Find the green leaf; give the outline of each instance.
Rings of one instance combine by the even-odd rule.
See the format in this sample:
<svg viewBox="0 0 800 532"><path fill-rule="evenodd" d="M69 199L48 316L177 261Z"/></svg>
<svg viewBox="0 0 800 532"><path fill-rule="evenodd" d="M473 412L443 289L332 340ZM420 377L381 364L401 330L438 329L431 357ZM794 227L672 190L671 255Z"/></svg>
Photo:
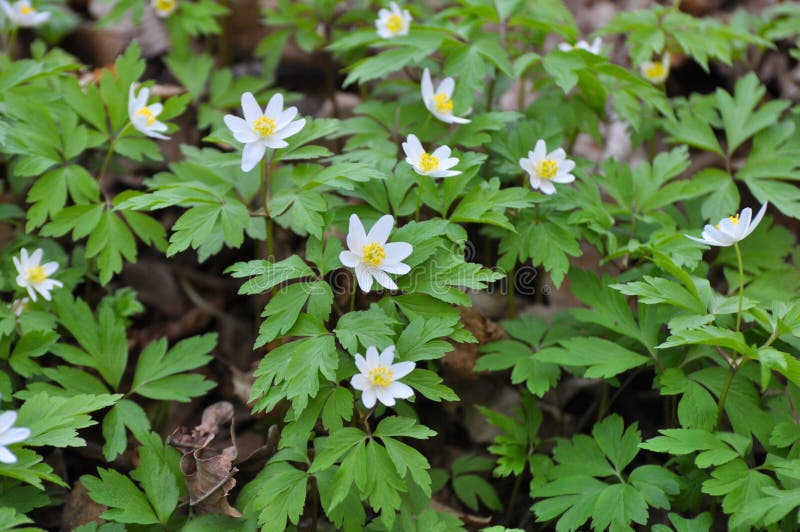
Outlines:
<svg viewBox="0 0 800 532"><path fill-rule="evenodd" d="M359 344L365 348L374 346L381 350L393 342L394 332L392 328L394 322L378 305L372 305L369 310L349 312L340 318L334 331L337 338L344 348L353 353L357 353Z"/></svg>
<svg viewBox="0 0 800 532"><path fill-rule="evenodd" d="M109 507L100 517L122 523L139 524L145 525L152 524L158 524L159 520L144 493L142 493L130 479L114 470L98 468L99 478L89 475L83 475L80 479L82 483L87 489L90 497L96 502Z"/></svg>
<svg viewBox="0 0 800 532"><path fill-rule="evenodd" d="M536 358L543 362L548 362L569 367L586 367L585 378L609 378L624 372L630 369L644 365L650 362L649 358L625 348L613 342L598 337L577 337L561 341L562 348L545 348L535 354Z"/></svg>
<svg viewBox="0 0 800 532"><path fill-rule="evenodd" d="M150 343L142 352L139 358L130 391L152 399L171 400L187 402L193 397L200 396L216 385L198 374L180 374L207 364L213 358L209 354L216 344L217 334L207 334L182 340L167 352L167 340L163 339Z"/></svg>
<svg viewBox="0 0 800 532"><path fill-rule="evenodd" d="M292 255L286 259L275 263L262 260L235 263L225 271L235 278L251 277L248 281L243 284L238 293L251 295L265 292L280 284L290 280L314 276L313 272L299 256Z"/></svg>
<svg viewBox="0 0 800 532"><path fill-rule="evenodd" d="M699 452L694 461L698 467L703 468L727 463L743 455L744 450L748 447L750 442L748 438L735 434L726 434L724 442L720 436L702 429L660 429L661 436L655 437L640 445L641 448L657 452L662 452L679 456Z"/></svg>
<svg viewBox="0 0 800 532"><path fill-rule="evenodd" d="M28 427L32 435L25 441L29 445L48 445L58 447L81 447L87 445L84 439L78 437L77 429L88 427L97 424L88 414L95 411L112 405L121 398L122 394L108 395L89 395L83 394L70 397L60 397L50 396L45 393L39 393L27 399L18 411L17 426Z"/></svg>
<svg viewBox="0 0 800 532"><path fill-rule="evenodd" d="M418 424L414 419L396 416L390 416L381 420L373 434L378 437L395 437L402 436L419 439L426 439L435 436L436 432L431 430L423 425Z"/></svg>

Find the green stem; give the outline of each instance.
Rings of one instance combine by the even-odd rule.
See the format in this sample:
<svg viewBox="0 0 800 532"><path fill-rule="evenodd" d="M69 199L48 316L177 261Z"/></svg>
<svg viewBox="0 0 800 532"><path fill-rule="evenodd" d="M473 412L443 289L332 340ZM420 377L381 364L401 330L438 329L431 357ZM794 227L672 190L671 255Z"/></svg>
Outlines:
<svg viewBox="0 0 800 532"><path fill-rule="evenodd" d="M425 176L420 176L418 187L418 195L415 212L415 221L419 221L419 217L422 203L423 187Z"/></svg>
<svg viewBox="0 0 800 532"><path fill-rule="evenodd" d="M123 133L133 124L129 121L114 137L110 144L103 163L97 178L98 183L101 183L106 172L112 156L116 145L118 141L123 137Z"/></svg>
<svg viewBox="0 0 800 532"><path fill-rule="evenodd" d="M355 307L356 294L358 287L358 283L357 278L354 271L353 276L353 282L351 288L350 310L350 312L354 311Z"/></svg>
<svg viewBox="0 0 800 532"><path fill-rule="evenodd" d="M14 60L14 49L18 28L17 26L13 26L10 30L8 43L7 52L9 59Z"/></svg>
<svg viewBox="0 0 800 532"><path fill-rule="evenodd" d="M426 119L423 124L422 129L422 130L419 136L421 140L424 139L429 125L431 121L433 115L429 112L427 115Z"/></svg>
<svg viewBox="0 0 800 532"><path fill-rule="evenodd" d="M719 427L722 419L722 415L729 390L731 385L740 365L732 365L729 372L718 401L717 407L716 418L714 429L716 431Z"/></svg>
<svg viewBox="0 0 800 532"><path fill-rule="evenodd" d="M275 258L274 249L273 222L269 210L269 204L271 193L271 177L272 173L271 156L261 160L261 168L262 184L261 188L264 211L264 215L266 220L266 230L267 258L268 262L274 262Z"/></svg>
<svg viewBox="0 0 800 532"><path fill-rule="evenodd" d="M744 277L743 262L741 252L737 241L734 245L737 257L739 274L739 286L738 307L737 314L736 331L739 332L741 328L743 299L744 283Z"/></svg>

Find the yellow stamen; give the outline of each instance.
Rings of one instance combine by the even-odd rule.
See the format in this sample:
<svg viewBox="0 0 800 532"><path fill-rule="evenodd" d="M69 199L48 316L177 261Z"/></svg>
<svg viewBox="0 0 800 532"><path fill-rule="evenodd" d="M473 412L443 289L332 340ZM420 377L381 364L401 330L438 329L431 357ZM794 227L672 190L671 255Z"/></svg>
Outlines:
<svg viewBox="0 0 800 532"><path fill-rule="evenodd" d="M43 266L37 265L35 266L30 266L27 271L26 274L29 282L36 284L40 284L44 282L48 277L44 270Z"/></svg>
<svg viewBox="0 0 800 532"><path fill-rule="evenodd" d="M26 5L21 5L20 10L21 14L25 15L29 15L35 13L35 9L30 6Z"/></svg>
<svg viewBox="0 0 800 532"><path fill-rule="evenodd" d="M402 17L397 14L392 14L386 21L386 26L389 31L394 34L398 33L402 31L404 25L404 21Z"/></svg>
<svg viewBox="0 0 800 532"><path fill-rule="evenodd" d="M146 124L151 127L156 121L156 117L152 111L147 107L143 107L137 111L138 114L144 116L146 119Z"/></svg>
<svg viewBox="0 0 800 532"><path fill-rule="evenodd" d="M266 116L262 116L257 119L253 125L253 131L262 138L267 137L273 133L275 129L276 125L275 120Z"/></svg>
<svg viewBox="0 0 800 532"><path fill-rule="evenodd" d="M362 246L363 262L370 266L375 267L379 266L383 261L386 255L383 246L376 242L370 243L372 244Z"/></svg>
<svg viewBox="0 0 800 532"><path fill-rule="evenodd" d="M543 159L536 164L535 169L537 176L541 179L551 179L557 175L558 171L558 163L551 159Z"/></svg>
<svg viewBox="0 0 800 532"><path fill-rule="evenodd" d="M737 214L733 216L729 216L728 218L732 223L735 226L737 226L739 222L739 213L737 213ZM721 224L717 224L716 227L717 229L721 229Z"/></svg>
<svg viewBox="0 0 800 532"><path fill-rule="evenodd" d="M369 370L368 377L372 386L375 387L388 387L393 381L393 372L389 367L383 366L379 366L379 367Z"/></svg>
<svg viewBox="0 0 800 532"><path fill-rule="evenodd" d="M650 80L659 80L666 76L666 68L662 62L654 62L649 66L645 69L645 73L646 77Z"/></svg>
<svg viewBox="0 0 800 532"><path fill-rule="evenodd" d="M157 0L154 7L159 12L163 14L170 14L175 8L178 0Z"/></svg>
<svg viewBox="0 0 800 532"><path fill-rule="evenodd" d="M453 108L453 104L452 99L448 98L445 93L437 93L433 98L434 105L437 112L443 114L447 114L452 112Z"/></svg>
<svg viewBox="0 0 800 532"><path fill-rule="evenodd" d="M431 155L424 151L420 158L419 167L423 172L427 173L438 170L439 166L439 162L438 158Z"/></svg>

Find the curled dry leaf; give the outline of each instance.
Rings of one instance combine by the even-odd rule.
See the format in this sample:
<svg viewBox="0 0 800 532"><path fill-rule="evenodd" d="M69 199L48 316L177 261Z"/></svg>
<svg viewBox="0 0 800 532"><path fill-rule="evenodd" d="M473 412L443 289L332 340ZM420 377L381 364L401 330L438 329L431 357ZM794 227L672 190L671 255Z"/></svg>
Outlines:
<svg viewBox="0 0 800 532"><path fill-rule="evenodd" d="M219 433L221 426L230 422L233 418L234 406L225 400L211 405L204 410L200 424L191 429L179 426L170 437L170 443L183 453L180 465L184 474L190 505L197 514L209 513L221 514L233 517L241 517L240 513L227 502L227 495L236 484L234 476L239 470L232 464L238 455L235 440L235 436L232 422L228 430L230 445L218 449L210 445Z"/></svg>

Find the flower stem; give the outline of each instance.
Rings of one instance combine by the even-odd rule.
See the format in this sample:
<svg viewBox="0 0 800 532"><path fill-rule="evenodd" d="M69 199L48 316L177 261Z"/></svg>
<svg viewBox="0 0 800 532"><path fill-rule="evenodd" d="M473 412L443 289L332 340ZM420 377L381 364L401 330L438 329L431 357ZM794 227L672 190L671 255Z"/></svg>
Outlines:
<svg viewBox="0 0 800 532"><path fill-rule="evenodd" d="M743 299L744 281L743 261L740 249L737 241L734 245L737 257L739 274L739 286L738 307L737 314L736 331L739 332L741 328Z"/></svg>
<svg viewBox="0 0 800 532"><path fill-rule="evenodd" d="M732 364L726 380L724 384L717 404L716 419L714 427L715 432L718 429L722 419L722 415L729 390L733 380L738 370L739 365L733 366Z"/></svg>
<svg viewBox="0 0 800 532"><path fill-rule="evenodd" d="M351 288L351 293L350 306L349 308L350 312L354 311L355 307L356 294L358 286L358 282L355 273L353 273L353 282Z"/></svg>
<svg viewBox="0 0 800 532"><path fill-rule="evenodd" d="M271 193L271 176L272 174L271 155L261 160L261 165L262 187L261 185L264 213L266 224L267 261L274 262L275 258L274 250L273 223L269 210L269 204Z"/></svg>
<svg viewBox="0 0 800 532"><path fill-rule="evenodd" d="M103 163L97 178L98 184L101 183L106 172L112 156L114 151L115 146L122 136L125 131L133 124L129 121L114 137L111 141Z"/></svg>
<svg viewBox="0 0 800 532"><path fill-rule="evenodd" d="M419 221L419 217L422 203L423 187L425 176L420 176L418 187L418 195L416 207L415 212L415 221Z"/></svg>
<svg viewBox="0 0 800 532"><path fill-rule="evenodd" d="M18 28L15 24L9 31L9 35L7 47L7 52L9 59L14 60L14 49Z"/></svg>

